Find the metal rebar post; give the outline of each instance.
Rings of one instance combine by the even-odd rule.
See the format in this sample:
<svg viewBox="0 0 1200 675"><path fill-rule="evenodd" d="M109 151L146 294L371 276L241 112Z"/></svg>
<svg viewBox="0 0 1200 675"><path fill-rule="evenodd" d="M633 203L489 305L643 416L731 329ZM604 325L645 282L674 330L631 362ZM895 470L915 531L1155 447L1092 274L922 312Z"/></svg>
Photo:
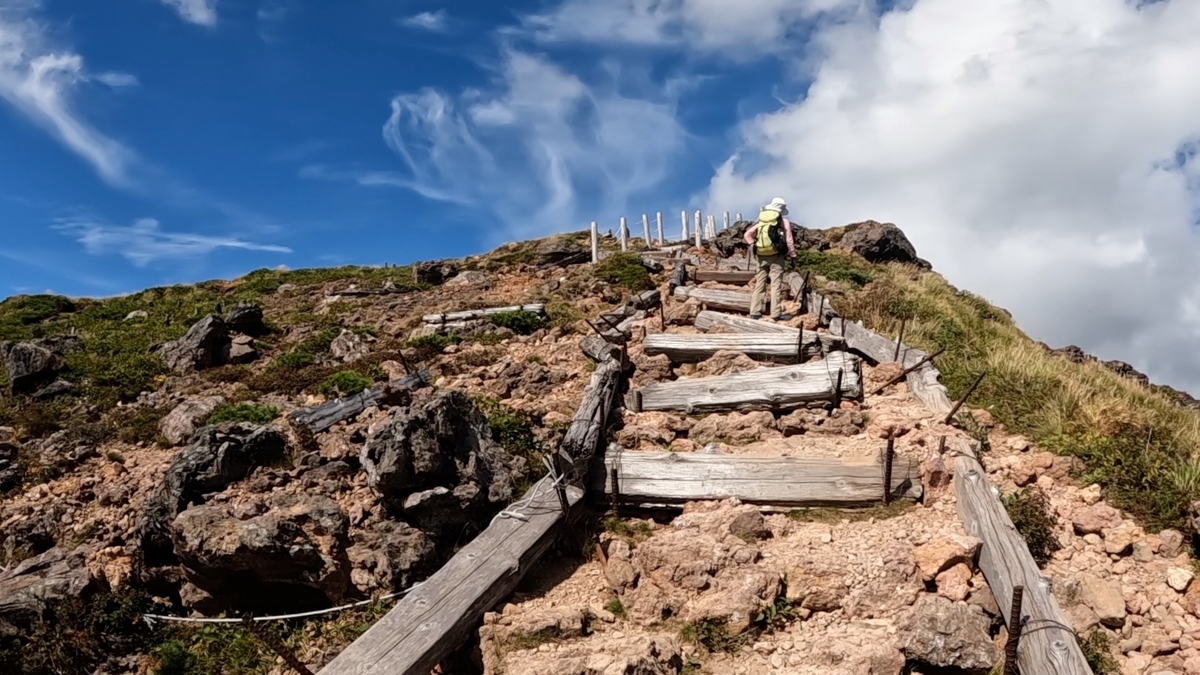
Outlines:
<svg viewBox="0 0 1200 675"><path fill-rule="evenodd" d="M910 374L935 358L945 351L945 348L942 348L933 354L928 355L912 366L908 368L892 379L872 392L871 395L877 395L883 392L886 388L898 383L904 379Z"/></svg>
<svg viewBox="0 0 1200 675"><path fill-rule="evenodd" d="M986 370L981 373L965 392L961 398L957 401L943 422L949 425L961 407L968 399L982 381L987 372Z"/></svg>
<svg viewBox="0 0 1200 675"><path fill-rule="evenodd" d="M830 415L832 415L833 411L839 409L841 404L842 396L841 392L843 379L843 369L839 369L834 383L833 400L833 405L830 411Z"/></svg>
<svg viewBox="0 0 1200 675"><path fill-rule="evenodd" d="M884 479L883 502L885 506L890 504L891 498L891 488L893 467L894 455L894 439L893 435L889 434L886 447L884 467L885 469Z"/></svg>
<svg viewBox="0 0 1200 675"><path fill-rule="evenodd" d="M301 675L313 675L312 671L308 669L306 665L300 661L290 649L268 631L265 626L258 625L248 613L242 619L243 626L261 640L288 664L294 670Z"/></svg>
<svg viewBox="0 0 1200 675"><path fill-rule="evenodd" d="M618 514L618 510L620 498L618 475L618 469L614 467L610 469L610 476L612 489L610 496L610 506L612 513L614 516Z"/></svg>
<svg viewBox="0 0 1200 675"><path fill-rule="evenodd" d="M1004 675L1018 675L1017 659L1021 629L1021 615L1023 595L1023 586L1018 585L1013 588L1012 604L1009 619L1008 634L1005 651Z"/></svg>
<svg viewBox="0 0 1200 675"><path fill-rule="evenodd" d="M902 319L900 328L895 348L895 353L893 359L894 362L899 362L901 349L906 327L906 320Z"/></svg>

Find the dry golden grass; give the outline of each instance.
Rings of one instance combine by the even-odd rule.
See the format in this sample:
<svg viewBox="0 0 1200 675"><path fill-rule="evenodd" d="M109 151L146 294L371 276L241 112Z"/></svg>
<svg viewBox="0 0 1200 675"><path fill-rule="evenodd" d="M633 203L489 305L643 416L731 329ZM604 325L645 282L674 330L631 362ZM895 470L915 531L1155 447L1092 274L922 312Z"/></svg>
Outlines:
<svg viewBox="0 0 1200 675"><path fill-rule="evenodd" d="M955 289L939 275L905 265L874 266L872 283L833 300L842 314L886 335L895 335L903 318L907 321L905 342L928 352L945 346L947 350L936 362L952 397L959 396L983 369L988 373L970 403L986 409L1011 430L1030 435L1047 449L1080 457L1087 468L1083 479L1101 483L1112 500L1149 526L1183 526L1191 499L1200 499L1200 413L1177 405L1170 398L1123 377L1094 362L1078 364L1052 354L1023 333L1006 313L976 296Z"/></svg>

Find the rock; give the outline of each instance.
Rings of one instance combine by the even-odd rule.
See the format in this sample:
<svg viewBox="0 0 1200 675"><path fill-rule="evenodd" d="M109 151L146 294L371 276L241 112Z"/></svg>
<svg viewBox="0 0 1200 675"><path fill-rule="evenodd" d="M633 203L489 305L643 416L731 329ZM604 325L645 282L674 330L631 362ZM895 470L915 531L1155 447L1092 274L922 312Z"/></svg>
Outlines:
<svg viewBox="0 0 1200 675"><path fill-rule="evenodd" d="M956 602L965 600L970 592L969 582L972 576L972 570L966 565L961 563L937 575L936 580L937 592L939 596Z"/></svg>
<svg viewBox="0 0 1200 675"><path fill-rule="evenodd" d="M786 575L786 597L805 609L816 612L830 612L840 609L849 591L844 580L849 570L840 570L831 568L809 557L809 559L789 568Z"/></svg>
<svg viewBox="0 0 1200 675"><path fill-rule="evenodd" d="M761 513L757 510L747 510L736 517L729 526L729 531L734 535L745 541L750 542L771 537L772 533L767 526Z"/></svg>
<svg viewBox="0 0 1200 675"><path fill-rule="evenodd" d="M740 251L743 258L748 247L744 239L745 231L753 225L755 221L740 221L721 231L711 242L711 245L719 251L723 257L734 257ZM792 221L793 242L798 250L827 250L831 244L822 232L805 228Z"/></svg>
<svg viewBox="0 0 1200 675"><path fill-rule="evenodd" d="M887 262L920 263L914 248L900 228L891 223L882 223L869 220L863 222L851 224L844 227L842 236L833 245L838 248L855 252L870 262L877 263Z"/></svg>
<svg viewBox="0 0 1200 675"><path fill-rule="evenodd" d="M8 563L40 555L55 547L57 533L60 526L60 522L67 512L66 506L62 504L51 504L42 509L7 519L4 528L0 532L0 554L0 558Z"/></svg>
<svg viewBox="0 0 1200 675"><path fill-rule="evenodd" d="M269 329L264 320L263 310L259 305L249 302L241 301L231 308L224 318L224 323L230 331L253 337L260 337L269 333Z"/></svg>
<svg viewBox="0 0 1200 675"><path fill-rule="evenodd" d="M457 265L449 261L428 261L424 262L418 262L413 265L414 272L416 279L420 282L432 285L439 285L443 283L447 280L456 276L459 272Z"/></svg>
<svg viewBox="0 0 1200 675"><path fill-rule="evenodd" d="M57 380L39 389L32 394L32 398L36 400L46 400L69 392L75 387L70 383L63 380Z"/></svg>
<svg viewBox="0 0 1200 675"><path fill-rule="evenodd" d="M1124 555L1131 551L1133 543L1140 538L1137 529L1132 523L1124 523L1119 526L1111 530L1104 535L1105 549L1106 553L1113 555Z"/></svg>
<svg viewBox="0 0 1200 675"><path fill-rule="evenodd" d="M1002 614L991 590L986 584L980 587L972 589L966 601L967 603L978 607L987 615L994 618L1002 619Z"/></svg>
<svg viewBox="0 0 1200 675"><path fill-rule="evenodd" d="M231 364L244 364L251 363L258 358L258 353L253 344L253 339L248 336L240 335L235 335L232 339L227 362Z"/></svg>
<svg viewBox="0 0 1200 675"><path fill-rule="evenodd" d="M1178 530L1168 529L1162 531L1159 536L1161 541L1158 552L1163 558L1172 559L1178 556L1183 547L1184 539L1183 535Z"/></svg>
<svg viewBox="0 0 1200 675"><path fill-rule="evenodd" d="M225 403L225 398L221 396L209 396L185 401L177 406L162 419L159 424L159 433L172 445L181 445L189 442L196 430L215 410Z"/></svg>
<svg viewBox="0 0 1200 675"><path fill-rule="evenodd" d="M720 442L736 445L744 445L766 438L779 436L773 415L766 411L753 411L722 414L711 414L696 423L689 432L688 438L701 445L713 442Z"/></svg>
<svg viewBox="0 0 1200 675"><path fill-rule="evenodd" d="M667 355L648 356L641 354L636 354L631 359L636 369L632 378L632 386L642 386L670 379L672 363Z"/></svg>
<svg viewBox="0 0 1200 675"><path fill-rule="evenodd" d="M941 455L933 454L922 462L921 468L923 485L925 486L925 495L924 500L927 505L935 502L950 491L953 477L951 472Z"/></svg>
<svg viewBox="0 0 1200 675"><path fill-rule="evenodd" d="M536 251L536 266L553 266L560 267L575 264L590 262L590 251L576 241L570 235L558 235L542 240L539 244Z"/></svg>
<svg viewBox="0 0 1200 675"><path fill-rule="evenodd" d="M483 272L475 270L470 270L461 272L443 283L446 287L475 286L483 287L489 285L487 275Z"/></svg>
<svg viewBox="0 0 1200 675"><path fill-rule="evenodd" d="M24 471L20 463L21 446L6 440L0 440L0 495L20 485L24 475Z"/></svg>
<svg viewBox="0 0 1200 675"><path fill-rule="evenodd" d="M206 495L221 491L231 484L247 477L254 468L282 459L287 453L287 441L275 427L239 423L205 427L195 434L190 445L179 454L168 469L161 484L144 503L138 525L138 534L145 563L154 566L174 562L174 556L170 526L177 514L191 503L203 503Z"/></svg>
<svg viewBox="0 0 1200 675"><path fill-rule="evenodd" d="M0 635L29 628L40 622L52 608L69 599L84 599L98 588L86 564L85 555L79 550L69 552L60 548L53 548L21 562L7 571L0 573Z"/></svg>
<svg viewBox="0 0 1200 675"><path fill-rule="evenodd" d="M484 675L593 675L676 675L682 671L683 663L680 647L674 638L663 635L598 637L558 644L552 653L533 648L506 652L494 648L484 649ZM485 625L480 638L487 644L491 644L491 638L484 636Z"/></svg>
<svg viewBox="0 0 1200 675"><path fill-rule="evenodd" d="M356 530L352 537L353 543L347 551L348 558L353 567L352 577L359 591L366 593L399 591L423 580L438 569L440 561L433 541L422 532L404 523L387 520L381 520L362 530ZM365 575L367 581L361 584L358 578Z"/></svg>
<svg viewBox="0 0 1200 675"><path fill-rule="evenodd" d="M370 352L369 348L358 334L343 328L340 333L330 344L330 352L335 358L344 363L351 363L367 356Z"/></svg>
<svg viewBox="0 0 1200 675"><path fill-rule="evenodd" d="M973 675L987 675L999 660L999 652L989 636L989 620L978 608L964 603L956 603L938 596L924 595L898 620L898 645L907 658L931 666L943 668L956 668Z"/></svg>
<svg viewBox="0 0 1200 675"><path fill-rule="evenodd" d="M914 548L913 555L925 581L931 580L944 571L959 564L972 565L982 545L982 540L965 535L949 535L933 539L928 543Z"/></svg>
<svg viewBox="0 0 1200 675"><path fill-rule="evenodd" d="M1185 592L1193 579L1195 575L1191 570L1177 567L1170 567L1166 573L1166 580L1168 585L1177 592Z"/></svg>
<svg viewBox="0 0 1200 675"><path fill-rule="evenodd" d="M509 454L494 439L486 417L465 394L457 391L440 390L426 393L407 408L392 408L387 422L370 433L359 459L367 472L368 484L379 493L388 509L411 518L420 518L419 527L456 526L463 523L483 524L494 512L510 501L514 483L527 469L526 459ZM410 496L418 493L422 496L410 501Z"/></svg>
<svg viewBox="0 0 1200 675"><path fill-rule="evenodd" d="M147 312L143 310L134 310L127 314L123 321L129 321L141 319L145 319L149 316Z"/></svg>
<svg viewBox="0 0 1200 675"><path fill-rule="evenodd" d="M35 391L49 383L54 381L56 375L65 365L64 355L83 349L82 341L78 337L62 335L15 343L9 342L0 342L0 358L3 362L12 393L26 393Z"/></svg>
<svg viewBox="0 0 1200 675"><path fill-rule="evenodd" d="M179 372L186 372L220 366L227 362L231 345L231 341L228 329L223 320L215 315L209 315L192 326L182 338L155 346L151 350L157 353L169 369Z"/></svg>
<svg viewBox="0 0 1200 675"><path fill-rule="evenodd" d="M285 495L272 502L264 514L246 519L236 517L227 503L193 507L180 513L172 525L172 541L188 582L208 595L208 600L192 606L205 614L224 611L281 612L312 610L341 602L348 590L349 566L345 551L348 522L337 503L325 497Z"/></svg>
<svg viewBox="0 0 1200 675"><path fill-rule="evenodd" d="M1111 628L1119 628L1124 624L1126 615L1126 607L1119 581L1107 580L1088 574L1084 574L1079 577L1081 602L1095 612L1098 619L1102 624Z"/></svg>
<svg viewBox="0 0 1200 675"><path fill-rule="evenodd" d="M761 365L743 353L735 351L722 350L717 352L701 363L696 365L695 377L710 376L718 376L745 372L758 369Z"/></svg>
<svg viewBox="0 0 1200 675"><path fill-rule="evenodd" d="M1072 524L1077 535L1100 534L1104 529L1116 527L1121 521L1120 512L1104 503L1099 503L1077 510L1072 514Z"/></svg>

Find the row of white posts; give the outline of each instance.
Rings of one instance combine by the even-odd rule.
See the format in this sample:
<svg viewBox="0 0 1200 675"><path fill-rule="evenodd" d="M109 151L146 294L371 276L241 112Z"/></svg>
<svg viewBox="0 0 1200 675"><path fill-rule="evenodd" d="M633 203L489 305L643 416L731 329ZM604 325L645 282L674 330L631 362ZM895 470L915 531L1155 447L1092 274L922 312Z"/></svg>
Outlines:
<svg viewBox="0 0 1200 675"><path fill-rule="evenodd" d="M714 214L708 214L705 220L700 209L694 212L694 224L689 232L689 214L685 210L681 212L681 242L687 242L693 239L696 246L702 246L703 242L713 239L718 231ZM653 244L662 247L665 243L663 217L662 212L656 212L656 239L651 239L650 219L647 214L642 214L643 240L648 249ZM599 261L599 237L597 221L591 221L591 251L593 264ZM621 216L619 226L619 238L622 251L627 251L630 235L626 217ZM731 224L730 212L724 211L720 230L728 229ZM742 221L742 214L737 212L735 222Z"/></svg>

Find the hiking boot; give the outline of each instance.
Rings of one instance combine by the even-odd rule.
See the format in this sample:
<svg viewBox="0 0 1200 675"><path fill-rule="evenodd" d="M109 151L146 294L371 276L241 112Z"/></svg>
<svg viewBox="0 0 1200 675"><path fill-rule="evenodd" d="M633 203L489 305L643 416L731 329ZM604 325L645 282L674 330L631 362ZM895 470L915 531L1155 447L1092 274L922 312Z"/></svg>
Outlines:
<svg viewBox="0 0 1200 675"><path fill-rule="evenodd" d="M751 319L758 320L762 319L762 315L763 314L760 313L756 314L751 314L750 317Z"/></svg>
<svg viewBox="0 0 1200 675"><path fill-rule="evenodd" d="M790 314L785 313L772 317L773 320L779 322L791 320L794 317Z"/></svg>

